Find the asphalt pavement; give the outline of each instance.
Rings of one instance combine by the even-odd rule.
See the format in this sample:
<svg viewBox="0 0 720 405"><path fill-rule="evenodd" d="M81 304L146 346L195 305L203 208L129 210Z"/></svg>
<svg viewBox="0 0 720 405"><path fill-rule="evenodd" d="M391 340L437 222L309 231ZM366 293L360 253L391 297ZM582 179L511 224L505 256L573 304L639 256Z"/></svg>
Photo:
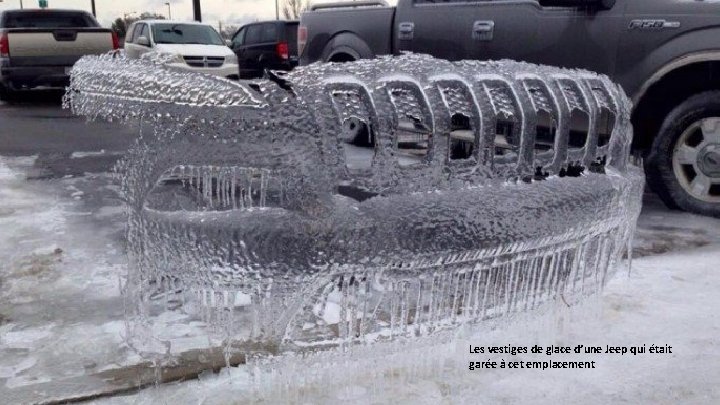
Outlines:
<svg viewBox="0 0 720 405"><path fill-rule="evenodd" d="M36 166L37 171L32 177L63 177L68 175L77 176L82 174L108 171L128 148L135 138L137 131L132 125L120 125L116 123L98 122L89 122L83 117L76 117L68 110L62 108L62 90L37 90L21 93L13 103L0 102L0 156L26 156L37 155Z"/></svg>

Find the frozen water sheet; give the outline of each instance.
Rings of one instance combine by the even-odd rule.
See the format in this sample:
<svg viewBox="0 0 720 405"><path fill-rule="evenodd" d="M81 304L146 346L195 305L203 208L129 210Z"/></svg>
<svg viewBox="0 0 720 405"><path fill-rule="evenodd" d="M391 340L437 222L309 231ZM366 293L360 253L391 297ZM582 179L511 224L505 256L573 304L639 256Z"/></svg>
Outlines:
<svg viewBox="0 0 720 405"><path fill-rule="evenodd" d="M443 61L419 54L346 64L311 65L272 80L239 82L167 69L159 60L129 61L120 56L86 56L75 66L65 102L77 113L96 119L141 121L142 134L119 168L129 209L128 246L132 267L126 288L136 315L143 317L163 297L205 316L234 340L270 342L277 349L426 335L465 324L533 309L549 301L562 300L569 304L602 288L632 236L640 209L643 178L640 169L628 162L631 139L628 99L619 87L597 74L513 62Z"/></svg>

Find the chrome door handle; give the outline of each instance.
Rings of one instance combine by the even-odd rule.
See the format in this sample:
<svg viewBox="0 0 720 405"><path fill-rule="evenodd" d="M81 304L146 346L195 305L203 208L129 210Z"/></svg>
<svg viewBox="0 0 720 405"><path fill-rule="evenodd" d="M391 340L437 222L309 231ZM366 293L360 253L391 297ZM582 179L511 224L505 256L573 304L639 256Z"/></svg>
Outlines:
<svg viewBox="0 0 720 405"><path fill-rule="evenodd" d="M398 28L398 40L412 40L414 36L414 22L400 22Z"/></svg>
<svg viewBox="0 0 720 405"><path fill-rule="evenodd" d="M481 21L475 21L473 25L472 34L473 40L484 41L492 41L494 34L494 21L490 20L485 20Z"/></svg>

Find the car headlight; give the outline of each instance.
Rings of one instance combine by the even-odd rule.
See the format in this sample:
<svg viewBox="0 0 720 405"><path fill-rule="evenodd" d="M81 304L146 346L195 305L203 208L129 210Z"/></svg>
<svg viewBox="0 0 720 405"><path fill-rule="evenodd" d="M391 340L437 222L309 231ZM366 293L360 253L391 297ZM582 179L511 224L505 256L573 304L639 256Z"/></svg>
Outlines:
<svg viewBox="0 0 720 405"><path fill-rule="evenodd" d="M225 57L225 62L231 64L236 64L238 63L238 59L236 55L234 54L233 54Z"/></svg>

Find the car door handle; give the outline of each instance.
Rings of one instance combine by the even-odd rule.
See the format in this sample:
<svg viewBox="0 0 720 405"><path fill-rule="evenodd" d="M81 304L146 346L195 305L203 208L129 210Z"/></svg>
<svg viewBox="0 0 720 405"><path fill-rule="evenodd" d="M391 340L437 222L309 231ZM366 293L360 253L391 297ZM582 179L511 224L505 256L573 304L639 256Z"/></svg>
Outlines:
<svg viewBox="0 0 720 405"><path fill-rule="evenodd" d="M490 20L483 20L473 22L472 37L474 40L483 41L489 41L493 39L494 33L494 21Z"/></svg>
<svg viewBox="0 0 720 405"><path fill-rule="evenodd" d="M412 40L414 36L414 22L400 22L398 30L398 40Z"/></svg>

